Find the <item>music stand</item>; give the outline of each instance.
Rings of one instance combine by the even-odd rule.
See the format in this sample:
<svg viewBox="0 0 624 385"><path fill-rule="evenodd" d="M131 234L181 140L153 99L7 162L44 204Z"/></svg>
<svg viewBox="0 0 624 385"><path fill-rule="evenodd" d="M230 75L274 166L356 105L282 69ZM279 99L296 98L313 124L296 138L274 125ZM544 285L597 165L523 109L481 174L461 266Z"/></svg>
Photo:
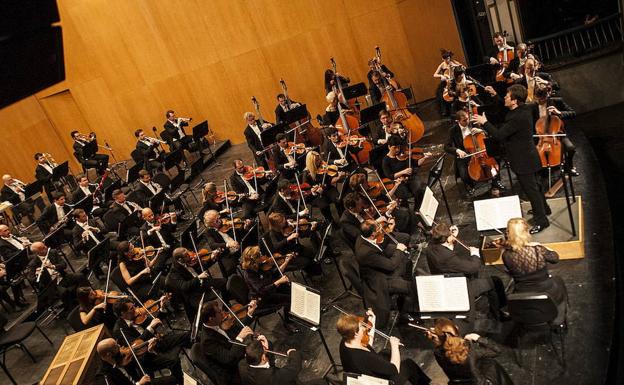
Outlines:
<svg viewBox="0 0 624 385"><path fill-rule="evenodd" d="M73 209L82 209L88 214L90 214L93 208L93 197L92 195L88 195L73 205Z"/></svg>
<svg viewBox="0 0 624 385"><path fill-rule="evenodd" d="M181 162L183 157L182 154L182 148L179 148L175 150L168 153L164 155L164 167L166 170L170 170L172 168L176 166Z"/></svg>
<svg viewBox="0 0 624 385"><path fill-rule="evenodd" d="M198 231L197 220L193 220L180 234L180 245L188 249L189 250L193 250L194 248L191 238L197 240L198 238Z"/></svg>
<svg viewBox="0 0 624 385"><path fill-rule="evenodd" d="M10 281L15 278L19 277L21 273L25 270L29 263L28 254L28 246L23 249L15 254L10 258L4 261L7 278Z"/></svg>
<svg viewBox="0 0 624 385"><path fill-rule="evenodd" d="M307 109L306 104L303 104L290 110L285 112L283 124L288 125L291 123L304 119L308 119L309 113Z"/></svg>
<svg viewBox="0 0 624 385"><path fill-rule="evenodd" d="M427 185L431 188L437 182L442 194L443 200L445 204L446 210L450 220L451 224L453 224L453 219L445 192L443 184L441 180L443 165L444 167L444 161L445 155L441 155L436 161L432 167L429 172L429 176Z"/></svg>
<svg viewBox="0 0 624 385"><path fill-rule="evenodd" d="M183 172L179 172L174 178L172 178L170 183L168 187L170 192L173 193L177 190L183 185L185 180L185 176Z"/></svg>
<svg viewBox="0 0 624 385"><path fill-rule="evenodd" d="M142 164L136 164L127 170L126 181L129 185L133 183L139 179L139 171L144 168Z"/></svg>
<svg viewBox="0 0 624 385"><path fill-rule="evenodd" d="M82 151L82 158L85 160L89 160L95 156L97 152L98 149L97 144L95 140L86 143L83 148Z"/></svg>
<svg viewBox="0 0 624 385"><path fill-rule="evenodd" d="M110 238L106 238L97 244L87 252L88 265L87 265L90 271L93 271L93 269L99 262L107 260L110 256Z"/></svg>
<svg viewBox="0 0 624 385"><path fill-rule="evenodd" d="M362 126L379 119L379 113L387 108L385 102L382 102L366 108L365 108L360 111L360 121Z"/></svg>
<svg viewBox="0 0 624 385"><path fill-rule="evenodd" d="M191 166L191 178L194 178L202 173L204 166L203 160L199 157Z"/></svg>
<svg viewBox="0 0 624 385"><path fill-rule="evenodd" d="M65 161L54 168L53 171L51 178L53 181L57 181L67 176L69 172L69 170L68 161Z"/></svg>
<svg viewBox="0 0 624 385"><path fill-rule="evenodd" d="M36 180L31 183L25 186L24 193L26 199L27 199L38 193L42 191L42 181L38 180Z"/></svg>
<svg viewBox="0 0 624 385"><path fill-rule="evenodd" d="M160 211L161 206L165 200L165 196L164 189L161 189L159 192L149 199L148 205L155 213L159 213Z"/></svg>
<svg viewBox="0 0 624 385"><path fill-rule="evenodd" d="M368 94L368 90L366 86L363 82L358 83L354 84L342 89L344 97L348 100L363 96Z"/></svg>
<svg viewBox="0 0 624 385"><path fill-rule="evenodd" d="M104 204L109 201L112 200L112 192L117 189L121 189L121 182L120 180L116 180L109 185L103 188L103 192L104 202L101 203Z"/></svg>
<svg viewBox="0 0 624 385"><path fill-rule="evenodd" d="M203 120L205 121L201 122L192 128L192 135L195 141L201 141L201 137L202 138L208 134L209 130L208 124L207 120Z"/></svg>
<svg viewBox="0 0 624 385"><path fill-rule="evenodd" d="M265 148L276 142L276 136L281 133L285 133L286 129L288 128L288 124L279 123L262 131L260 135L263 145Z"/></svg>

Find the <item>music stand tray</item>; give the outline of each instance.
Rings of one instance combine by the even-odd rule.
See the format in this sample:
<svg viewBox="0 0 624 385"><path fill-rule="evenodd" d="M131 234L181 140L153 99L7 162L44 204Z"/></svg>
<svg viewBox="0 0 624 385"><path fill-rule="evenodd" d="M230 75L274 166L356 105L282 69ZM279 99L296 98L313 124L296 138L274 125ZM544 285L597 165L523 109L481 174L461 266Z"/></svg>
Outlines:
<svg viewBox="0 0 624 385"><path fill-rule="evenodd" d="M298 121L302 119L307 119L309 115L307 108L305 104L303 104L290 110L285 112L285 118L283 123L285 124L289 124Z"/></svg>
<svg viewBox="0 0 624 385"><path fill-rule="evenodd" d="M69 171L68 161L65 161L53 169L53 173L52 174L51 179L56 181L68 175Z"/></svg>
<svg viewBox="0 0 624 385"><path fill-rule="evenodd" d="M73 208L76 209L82 209L88 214L90 214L92 209L93 209L93 195L88 195L76 203L74 204Z"/></svg>
<svg viewBox="0 0 624 385"><path fill-rule="evenodd" d="M179 172L174 178L172 178L169 186L169 190L172 194L174 193L184 184L185 180L185 176L183 172Z"/></svg>
<svg viewBox="0 0 624 385"><path fill-rule="evenodd" d="M368 94L368 90L366 86L363 82L361 82L349 86L345 88L342 89L345 99L353 99L358 97L363 96Z"/></svg>
<svg viewBox="0 0 624 385"><path fill-rule="evenodd" d="M139 178L139 171L143 168L143 164L136 164L127 170L127 175L126 180L128 184L132 183L138 180Z"/></svg>
<svg viewBox="0 0 624 385"><path fill-rule="evenodd" d="M28 255L28 248L24 248L24 249L18 252L4 262L8 281L17 277L25 270L29 263Z"/></svg>
<svg viewBox="0 0 624 385"><path fill-rule="evenodd" d="M164 189L162 189L156 194L151 198L149 200L149 207L156 213L160 212L161 205L162 205L165 199Z"/></svg>
<svg viewBox="0 0 624 385"><path fill-rule="evenodd" d="M88 262L88 266L90 270L91 270L96 266L98 262L106 260L110 255L110 238L106 238L89 250L87 254Z"/></svg>

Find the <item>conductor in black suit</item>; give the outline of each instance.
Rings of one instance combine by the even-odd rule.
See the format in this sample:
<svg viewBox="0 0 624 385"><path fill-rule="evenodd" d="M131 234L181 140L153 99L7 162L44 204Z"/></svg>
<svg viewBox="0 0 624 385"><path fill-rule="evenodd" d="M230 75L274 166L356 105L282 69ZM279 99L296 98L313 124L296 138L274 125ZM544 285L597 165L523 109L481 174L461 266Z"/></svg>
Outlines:
<svg viewBox="0 0 624 385"><path fill-rule="evenodd" d="M164 127L165 131L169 134L172 140L171 144L174 150L181 148L185 148L190 149L190 146L193 141L192 136L186 134L184 127L188 126L188 125L192 118L176 117L174 110L168 110L166 113L166 122L164 123Z"/></svg>
<svg viewBox="0 0 624 385"><path fill-rule="evenodd" d="M271 361L266 350L269 350L268 341L264 338L250 341L245 349L245 360L239 361L239 371L243 385L262 385L266 384L279 385L293 385L297 383L297 377L302 367L302 357L300 353L294 349L287 350L287 364L281 368L277 368Z"/></svg>
<svg viewBox="0 0 624 385"><path fill-rule="evenodd" d="M504 99L505 106L510 110L505 117L505 122L498 128L487 120L486 114L474 116L474 122L481 124L490 135L504 144L506 151L506 155L512 169L517 176L522 190L528 198L531 204L533 216L533 226L530 230L531 235L537 233L549 226L549 221L547 217L551 212L543 192L537 174L542 168L540 159L532 136L533 130L533 116L532 107L525 104L527 93L526 87L516 84L509 87Z"/></svg>
<svg viewBox="0 0 624 385"><path fill-rule="evenodd" d="M251 112L246 112L243 117L247 125L244 130L244 135L248 146L254 156L257 165L261 165L266 168L268 168L265 155L261 152L270 143L263 143L261 137L261 133L272 125L266 122L263 123L256 119L256 116Z"/></svg>

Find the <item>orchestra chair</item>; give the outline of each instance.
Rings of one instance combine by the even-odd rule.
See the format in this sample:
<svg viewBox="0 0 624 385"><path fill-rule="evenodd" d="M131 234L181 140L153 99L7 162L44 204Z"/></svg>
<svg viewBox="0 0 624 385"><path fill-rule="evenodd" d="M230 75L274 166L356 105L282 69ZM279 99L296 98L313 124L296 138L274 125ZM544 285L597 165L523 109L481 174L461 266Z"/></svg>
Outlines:
<svg viewBox="0 0 624 385"><path fill-rule="evenodd" d="M46 339L51 346L53 346L52 342L45 333L41 330L36 322L23 322L13 326L9 329L0 331L0 354L1 356L0 365L8 378L13 384L18 385L17 383L10 373L6 365L6 353L10 350L16 347L20 349L29 356L33 363L37 362L34 357L27 348L24 342L36 330ZM0 313L0 325L5 325L7 321Z"/></svg>
<svg viewBox="0 0 624 385"><path fill-rule="evenodd" d="M135 164L140 164L144 167L141 168L145 168L146 165L144 164L146 163L144 158L140 151L137 148L130 153L130 155Z"/></svg>
<svg viewBox="0 0 624 385"><path fill-rule="evenodd" d="M114 283L121 292L127 292L128 286L124 280L121 273L119 266L115 266L111 272L110 277L111 281Z"/></svg>
<svg viewBox="0 0 624 385"><path fill-rule="evenodd" d="M86 329L86 327L82 322L80 318L80 310L79 306L76 306L75 308L70 311L67 317L67 321L70 326L75 332L79 332Z"/></svg>
<svg viewBox="0 0 624 385"><path fill-rule="evenodd" d="M199 368L200 371L207 376L213 385L227 385L228 381L224 373L217 362L203 355L201 348L201 343L197 342L193 344L190 353L190 360L193 364L195 368Z"/></svg>
<svg viewBox="0 0 624 385"><path fill-rule="evenodd" d="M535 337L546 337L546 342L549 343L563 367L565 367L565 352L564 333L565 329L558 325L553 324L553 320L557 317L558 313L557 307L553 300L545 293L514 293L507 296L508 308L511 318L514 323L514 329L512 333L515 337L516 348L514 351L518 365L522 367L522 347L527 345L526 341L533 342L539 339ZM559 336L561 347L560 355L554 343L553 333Z"/></svg>
<svg viewBox="0 0 624 385"><path fill-rule="evenodd" d="M228 279L226 286L226 289L231 297L238 303L244 305L249 302L249 288L243 277L237 274L232 274ZM252 324L252 330L256 328L260 321L260 318L276 313L283 319L282 315L278 312L283 306L276 306L274 307L270 307L263 309L258 309L255 311L253 316L254 320Z"/></svg>

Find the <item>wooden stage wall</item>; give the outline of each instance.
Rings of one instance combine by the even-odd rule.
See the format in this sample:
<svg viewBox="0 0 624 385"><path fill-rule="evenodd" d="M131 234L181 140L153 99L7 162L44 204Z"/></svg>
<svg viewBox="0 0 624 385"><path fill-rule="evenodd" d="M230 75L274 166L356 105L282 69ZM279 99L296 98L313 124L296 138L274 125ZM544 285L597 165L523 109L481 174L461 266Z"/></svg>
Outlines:
<svg viewBox="0 0 624 385"><path fill-rule="evenodd" d="M58 162L70 159L73 171L79 170L72 156L69 133L73 128L83 132L95 131L102 142L106 140L113 146L119 159L127 159L135 144L133 131L138 128L162 130L165 110L173 109L181 116L192 116L195 123L206 119L219 138L229 138L234 144L244 141L242 113L253 109L249 98L256 95L266 120L274 121L275 95L280 92L279 78L286 80L291 99L306 102L313 117L325 109L323 74L332 56L337 60L338 71L351 77L353 83L366 80L367 62L373 55L376 44L381 47L384 61L403 85L413 85L417 101L433 97L437 83L431 75L440 61L440 48L449 48L463 61L463 55L450 1L400 0L88 0L58 0L65 50L67 80L0 111L3 128L0 133L0 173L10 173L27 182L34 178L33 152L40 151L50 152Z"/></svg>

